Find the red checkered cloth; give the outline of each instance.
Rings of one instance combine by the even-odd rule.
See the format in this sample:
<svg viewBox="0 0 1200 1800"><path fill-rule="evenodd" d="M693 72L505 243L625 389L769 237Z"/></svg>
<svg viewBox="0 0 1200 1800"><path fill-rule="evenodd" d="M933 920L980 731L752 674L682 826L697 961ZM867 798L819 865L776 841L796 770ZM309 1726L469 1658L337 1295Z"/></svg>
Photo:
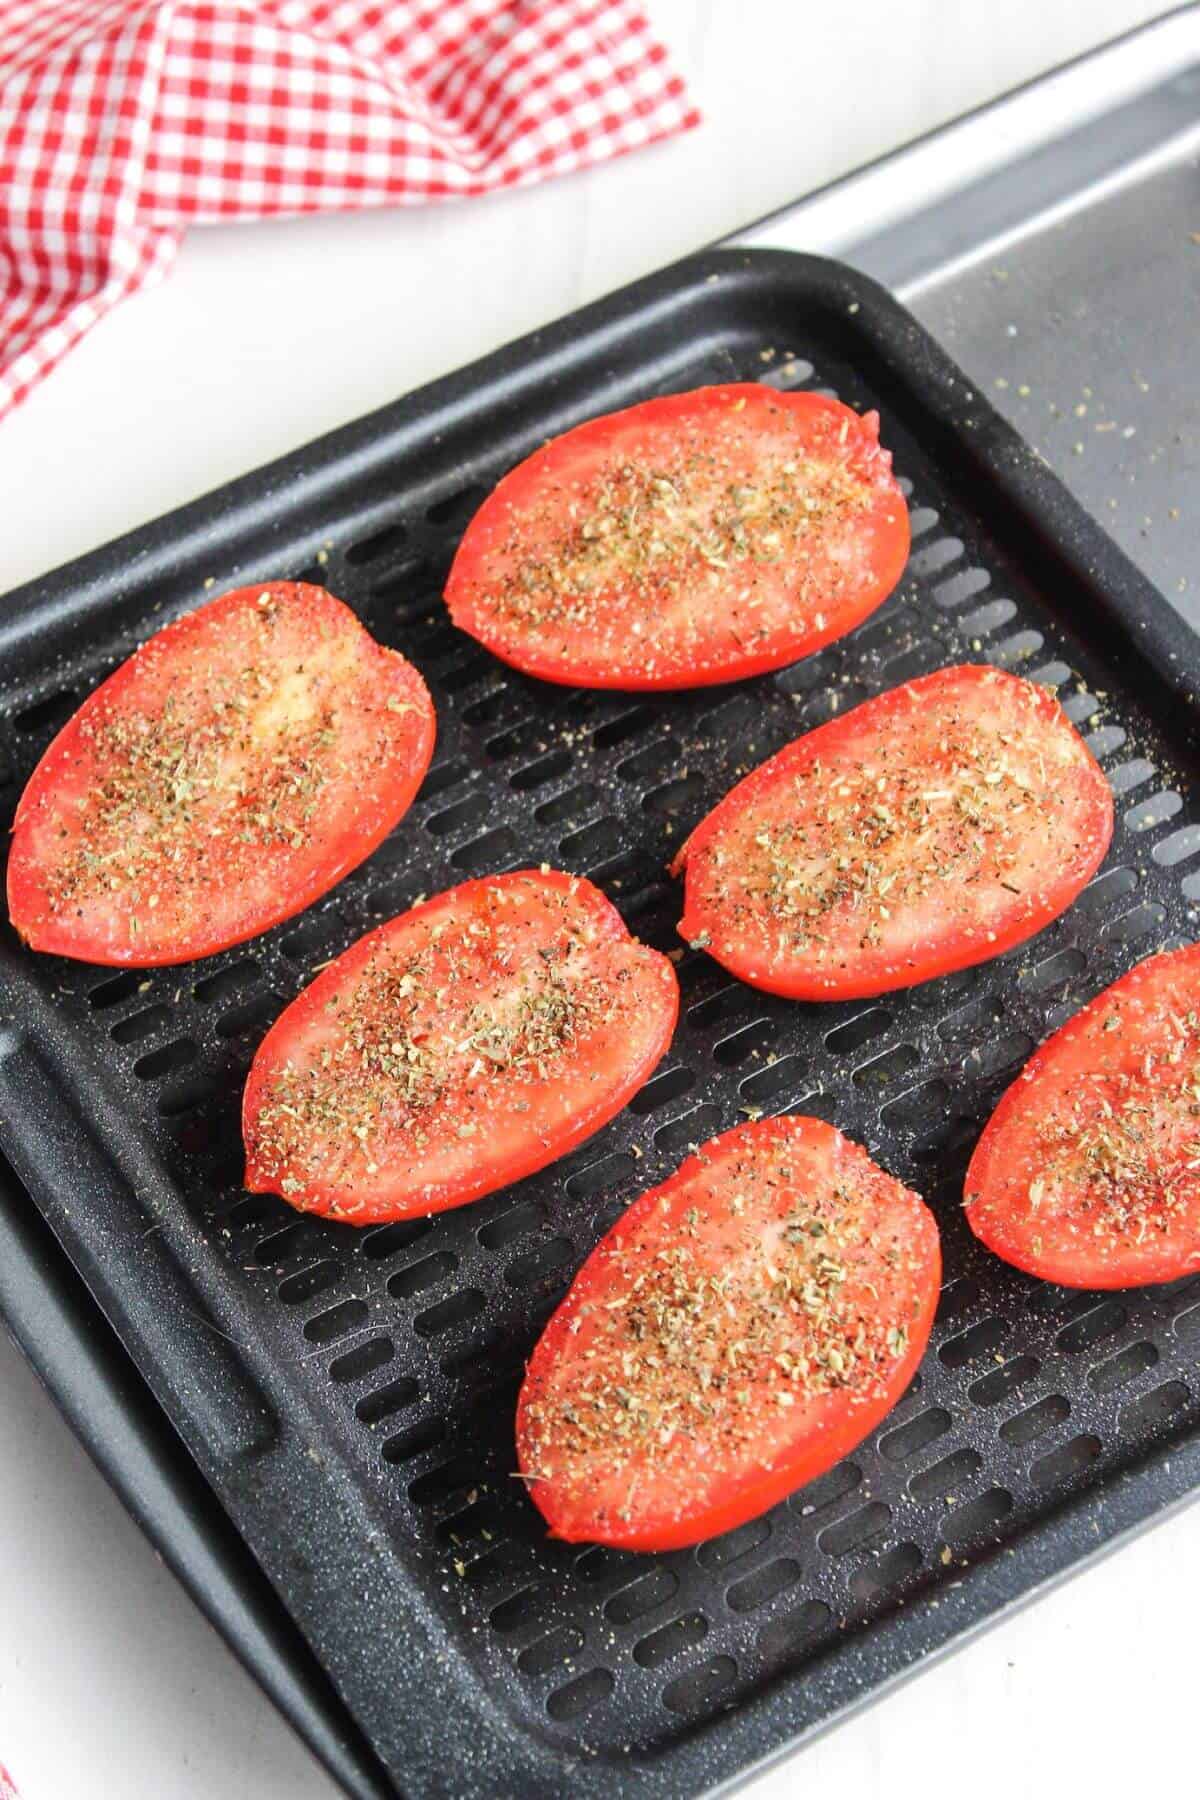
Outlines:
<svg viewBox="0 0 1200 1800"><path fill-rule="evenodd" d="M112 307L169 270L186 224L421 202L527 184L623 153L696 124L698 115L636 4L620 0L210 0L0 0L0 418Z"/></svg>

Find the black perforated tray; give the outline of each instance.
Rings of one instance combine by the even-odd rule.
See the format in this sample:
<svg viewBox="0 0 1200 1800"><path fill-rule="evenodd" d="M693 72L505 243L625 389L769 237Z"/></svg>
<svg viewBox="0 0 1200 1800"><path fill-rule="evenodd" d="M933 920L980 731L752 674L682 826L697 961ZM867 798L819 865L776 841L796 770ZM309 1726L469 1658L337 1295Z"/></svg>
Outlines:
<svg viewBox="0 0 1200 1800"><path fill-rule="evenodd" d="M284 574L323 580L423 670L439 710L436 762L409 817L366 866L310 912L249 945L185 969L116 974L22 953L7 930L0 946L0 1111L7 1154L373 1745L406 1795L693 1794L765 1758L1200 1484L1200 1282L1104 1297L1039 1285L982 1253L960 1221L961 1172L979 1126L1034 1042L1142 955L1195 935L1200 862L1191 634L903 310L862 276L808 257L716 253L681 264L10 596L0 611L7 808L57 723L141 636L212 589ZM1106 866L1068 916L995 964L874 1003L795 1006L731 982L702 954L682 959L682 1023L668 1060L623 1116L564 1163L461 1212L357 1234L241 1192L237 1101L259 1035L320 964L381 918L464 876L549 861L597 879L647 941L672 948L679 893L662 872L682 833L749 767L812 724L906 677L966 657L1003 663L1054 687L1102 761L1118 795L1118 827ZM835 1121L932 1202L942 1228L947 1281L933 1344L913 1391L854 1457L767 1517L693 1551L646 1557L550 1544L512 1471L511 1411L524 1356L583 1255L631 1198L748 1109L814 1111ZM655 393L731 378L830 388L857 407L877 406L913 511L914 553L897 595L853 636L778 676L665 699L564 692L509 671L449 626L438 591L462 524L491 482L544 438L592 414Z"/></svg>

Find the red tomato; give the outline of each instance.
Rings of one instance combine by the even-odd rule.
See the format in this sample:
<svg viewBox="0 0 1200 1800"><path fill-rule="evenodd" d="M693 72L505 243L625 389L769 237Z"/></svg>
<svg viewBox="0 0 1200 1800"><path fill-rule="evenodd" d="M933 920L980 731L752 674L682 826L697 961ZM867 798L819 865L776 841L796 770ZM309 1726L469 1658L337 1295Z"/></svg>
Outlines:
<svg viewBox="0 0 1200 1800"><path fill-rule="evenodd" d="M920 1198L875 1165L866 1152L823 1121L794 1115L743 1125L711 1140L664 1184L639 1198L589 1257L533 1352L517 1408L519 1469L554 1536L652 1551L677 1548L728 1531L827 1470L868 1435L908 1388L928 1341L941 1277L936 1222Z"/></svg>
<svg viewBox="0 0 1200 1800"><path fill-rule="evenodd" d="M860 416L836 400L742 383L657 399L587 423L549 443L504 478L467 528L445 592L453 621L510 664L549 681L600 688L669 689L725 682L786 665L849 631L886 599L904 571L910 543L907 509L878 438L878 414Z"/></svg>
<svg viewBox="0 0 1200 1800"><path fill-rule="evenodd" d="M1035 934L1067 907L1099 866L1112 836L1112 796L1102 772L1053 697L1044 689L992 667L947 668L876 697L792 743L740 782L694 831L672 865L686 870L685 910L679 933L750 984L797 999L814 1000L869 996L918 983L999 955Z"/></svg>
<svg viewBox="0 0 1200 1800"><path fill-rule="evenodd" d="M18 804L8 870L8 903L13 925L32 948L97 963L147 967L205 956L253 936L306 907L365 859L406 813L431 759L435 728L432 702L418 673L401 655L376 643L344 604L314 585L279 582L227 593L156 633L87 699L43 755Z"/></svg>
<svg viewBox="0 0 1200 1800"><path fill-rule="evenodd" d="M276 1191L296 1207L364 1224L438 1211L474 1200L551 1163L615 1116L649 1077L670 1043L678 1012L678 986L670 960L632 939L615 907L582 878L543 870L472 881L442 894L368 934L329 966L280 1017L255 1055L242 1111L249 1191Z"/></svg>
<svg viewBox="0 0 1200 1800"><path fill-rule="evenodd" d="M1000 1102L976 1147L966 1178L966 1217L975 1234L1001 1257L1032 1274L1070 1287L1119 1288L1173 1280L1200 1268L1200 944L1149 958L1098 996L1039 1048Z"/></svg>

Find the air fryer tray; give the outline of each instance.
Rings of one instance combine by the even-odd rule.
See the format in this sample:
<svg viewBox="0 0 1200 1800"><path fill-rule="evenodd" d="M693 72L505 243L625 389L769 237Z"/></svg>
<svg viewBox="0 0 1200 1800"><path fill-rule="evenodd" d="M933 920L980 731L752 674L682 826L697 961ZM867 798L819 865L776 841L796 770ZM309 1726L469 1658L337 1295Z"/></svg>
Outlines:
<svg viewBox="0 0 1200 1800"><path fill-rule="evenodd" d="M0 1131L8 1155L397 1784L408 1795L682 1795L725 1781L834 1717L913 1663L1200 1485L1200 1280L1118 1295L1081 1294L1034 1282L981 1252L960 1219L961 1175L981 1123L1036 1041L1140 957L1195 936L1200 876L1191 633L907 314L867 278L818 259L764 252L695 257L10 596L0 613L7 807L60 721L141 637L212 590L283 575L322 581L422 669L439 710L436 760L411 814L365 866L309 912L250 944L183 968L122 974L23 953L6 927L0 947ZM681 958L682 1020L669 1057L625 1113L567 1161L463 1211L356 1233L240 1189L239 1091L257 1040L318 966L380 920L458 879L546 862L591 876L647 942L674 949L680 892L663 871L681 836L743 772L805 729L906 678L961 659L996 662L1053 687L1104 766L1117 796L1117 832L1104 868L1069 913L1031 944L982 968L877 1001L804 1007L756 994L692 951ZM931 1201L941 1224L947 1279L932 1346L910 1394L853 1457L762 1519L688 1552L649 1556L549 1544L513 1470L512 1411L523 1360L582 1257L634 1196L675 1169L688 1147L756 1111L811 1111L834 1121ZM450 626L438 593L461 527L491 483L543 439L588 416L650 395L733 378L833 391L858 408L877 406L912 508L914 551L898 593L851 637L778 675L684 696L627 697L551 689L505 668Z"/></svg>

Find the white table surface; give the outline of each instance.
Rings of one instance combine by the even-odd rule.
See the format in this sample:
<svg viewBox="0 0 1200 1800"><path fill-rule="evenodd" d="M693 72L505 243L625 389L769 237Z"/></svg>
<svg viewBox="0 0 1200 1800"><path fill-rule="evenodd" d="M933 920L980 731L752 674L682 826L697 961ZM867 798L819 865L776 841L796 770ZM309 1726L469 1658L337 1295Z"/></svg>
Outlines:
<svg viewBox="0 0 1200 1800"><path fill-rule="evenodd" d="M944 120L1163 10L1149 0L870 0L824 7L798 0L652 0L648 8L707 114L703 128L678 142L528 193L430 210L194 231L169 282L116 312L0 430L0 592L342 421L750 220ZM148 1548L8 1341L0 1337L0 1754L26 1800L333 1800L336 1791ZM1137 1788L1187 1792L1194 1680L1190 1624L1200 1597L1197 1514L1186 1510L851 1721L746 1790L753 1800L778 1800L804 1787L876 1800L921 1792L927 1800L1083 1790L1096 1800Z"/></svg>

